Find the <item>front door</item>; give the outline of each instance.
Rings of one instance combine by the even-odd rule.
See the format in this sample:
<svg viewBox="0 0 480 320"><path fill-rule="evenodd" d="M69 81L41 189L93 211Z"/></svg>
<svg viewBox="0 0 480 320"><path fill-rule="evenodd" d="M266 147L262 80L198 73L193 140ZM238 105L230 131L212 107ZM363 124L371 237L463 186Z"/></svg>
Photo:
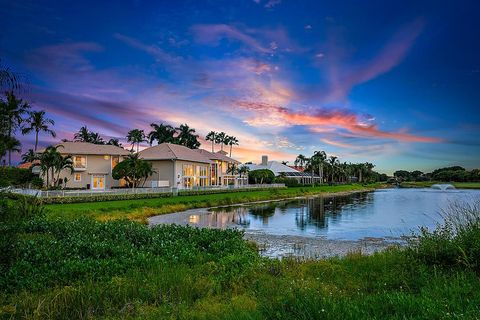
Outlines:
<svg viewBox="0 0 480 320"><path fill-rule="evenodd" d="M92 189L95 190L101 190L105 189L105 176L103 175L93 175L92 178Z"/></svg>

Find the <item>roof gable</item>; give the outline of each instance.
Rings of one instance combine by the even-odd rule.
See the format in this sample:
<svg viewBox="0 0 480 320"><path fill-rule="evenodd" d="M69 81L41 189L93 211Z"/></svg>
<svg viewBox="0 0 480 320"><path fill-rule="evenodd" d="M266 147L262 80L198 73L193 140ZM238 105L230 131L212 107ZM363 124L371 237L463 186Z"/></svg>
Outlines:
<svg viewBox="0 0 480 320"><path fill-rule="evenodd" d="M146 160L179 160L195 162L208 163L212 163L207 157L200 153L196 151L180 145L167 143L162 143L162 144L150 147L143 150L139 152L140 157Z"/></svg>

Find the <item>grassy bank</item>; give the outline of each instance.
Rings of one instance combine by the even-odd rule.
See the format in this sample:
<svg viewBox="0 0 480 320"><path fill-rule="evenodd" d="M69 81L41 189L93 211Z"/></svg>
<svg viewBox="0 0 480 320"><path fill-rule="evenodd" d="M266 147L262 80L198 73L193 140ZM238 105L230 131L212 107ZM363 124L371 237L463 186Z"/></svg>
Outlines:
<svg viewBox="0 0 480 320"><path fill-rule="evenodd" d="M296 319L474 319L480 315L480 283L479 272L480 214L477 208L463 216L471 217L469 227L452 233L452 227L442 229L435 233L425 232L418 241L405 250L394 249L371 256L354 254L342 259L302 262L291 260L281 261L261 258L250 244L242 240L242 233L231 230L215 230L170 226L150 228L132 221L114 221L102 222L86 218L75 220L44 219L38 206L20 203L18 208L0 208L0 248L2 255L0 266L0 317L32 319Z"/></svg>
<svg viewBox="0 0 480 320"><path fill-rule="evenodd" d="M454 185L457 189L480 189L480 182L437 182L427 181L423 181L421 182L402 182L401 185L402 187L411 188L419 188L430 187L435 184L450 184Z"/></svg>
<svg viewBox="0 0 480 320"><path fill-rule="evenodd" d="M230 193L223 193L203 195L193 195L162 198L95 202L88 203L62 204L47 205L48 217L53 218L72 219L80 217L91 217L102 221L125 218L141 222L145 222L147 218L151 216L197 208L243 203L268 200L281 199L324 193L347 192L353 191L372 190L379 185L371 185L365 186L357 184L350 185L327 186L307 187L301 187L255 191L249 191Z"/></svg>

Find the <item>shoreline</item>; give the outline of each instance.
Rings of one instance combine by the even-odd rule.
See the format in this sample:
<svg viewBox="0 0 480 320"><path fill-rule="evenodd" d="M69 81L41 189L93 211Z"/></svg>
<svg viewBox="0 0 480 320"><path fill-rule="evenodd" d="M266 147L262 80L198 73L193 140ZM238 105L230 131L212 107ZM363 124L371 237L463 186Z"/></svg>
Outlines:
<svg viewBox="0 0 480 320"><path fill-rule="evenodd" d="M244 230L244 240L254 242L258 250L260 255L272 258L293 258L301 260L316 260L334 257L343 257L352 253L360 253L366 255L370 255L385 250L389 248L402 246L403 242L398 239L372 238L369 237L357 240L329 239L317 236L283 235L268 234L260 231ZM306 198L322 197L327 198L341 197L354 194L372 192L377 189L370 189L368 190L356 190L337 192L324 192L317 194L313 194L279 199L265 200L201 208L197 208L154 216L147 218L148 225L152 227L156 225L174 223L169 221L169 217L184 215L185 224L188 225L187 218L191 215L204 215L212 209L228 207L238 207L271 202L278 202ZM223 229L226 226L210 226L209 228Z"/></svg>

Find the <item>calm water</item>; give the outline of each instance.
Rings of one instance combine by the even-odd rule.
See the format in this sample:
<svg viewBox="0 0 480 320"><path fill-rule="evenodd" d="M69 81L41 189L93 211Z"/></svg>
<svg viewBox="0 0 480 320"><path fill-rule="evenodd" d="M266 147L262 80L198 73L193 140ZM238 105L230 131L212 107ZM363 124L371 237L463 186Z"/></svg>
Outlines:
<svg viewBox="0 0 480 320"><path fill-rule="evenodd" d="M235 206L206 210L195 210L154 217L150 219L151 224L164 223L171 223L204 227L224 228L231 227L244 229L248 232L260 232L277 235L289 235L313 237L320 236L330 239L340 239L355 240L367 237L396 238L405 234L409 234L420 226L434 227L436 223L442 222L441 213L442 208L446 208L454 202L472 202L476 199L480 199L480 190L449 190L445 191L429 189L386 189L368 193L362 193L346 196L331 198L314 197L288 201L272 202L253 205Z"/></svg>

